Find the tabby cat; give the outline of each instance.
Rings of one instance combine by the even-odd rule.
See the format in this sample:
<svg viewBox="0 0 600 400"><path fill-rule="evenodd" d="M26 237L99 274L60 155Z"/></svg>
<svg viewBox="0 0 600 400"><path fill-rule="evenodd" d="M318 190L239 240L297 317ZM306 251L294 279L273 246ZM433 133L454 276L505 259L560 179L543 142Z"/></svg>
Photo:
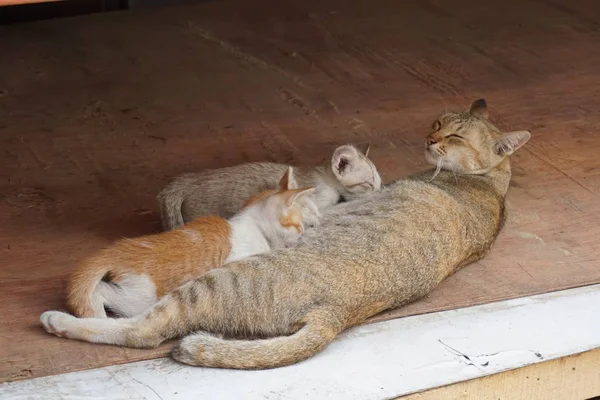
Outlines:
<svg viewBox="0 0 600 400"><path fill-rule="evenodd" d="M41 322L48 332L67 338L132 347L154 347L169 339L195 332L181 340L172 353L175 359L190 365L245 369L261 369L283 366L303 360L322 350L344 329L359 324L372 315L407 303L428 294L444 279L462 267L484 256L493 244L505 221L505 198L511 176L509 156L530 139L528 131L502 133L487 120L487 107L483 100L474 102L469 112L446 113L435 121L432 133L425 139L427 160L440 169L433 180L431 171L396 181L371 196L329 208L325 213L319 230L306 231L295 248L281 249L216 269L170 293L144 315L129 319L79 319L62 312L50 311L41 315Z"/></svg>

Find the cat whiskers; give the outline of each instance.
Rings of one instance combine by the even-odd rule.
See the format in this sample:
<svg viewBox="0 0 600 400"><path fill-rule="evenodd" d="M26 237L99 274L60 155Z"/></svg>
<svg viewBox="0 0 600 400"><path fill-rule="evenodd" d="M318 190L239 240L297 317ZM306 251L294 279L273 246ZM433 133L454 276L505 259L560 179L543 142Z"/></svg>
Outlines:
<svg viewBox="0 0 600 400"><path fill-rule="evenodd" d="M433 181L437 176L441 170L443 162L443 158L441 157L439 157L437 161L436 168L436 169L433 175L428 182L428 183Z"/></svg>
<svg viewBox="0 0 600 400"><path fill-rule="evenodd" d="M453 174L454 178L456 184L458 185L458 180L456 172L452 163L450 163L450 168Z"/></svg>

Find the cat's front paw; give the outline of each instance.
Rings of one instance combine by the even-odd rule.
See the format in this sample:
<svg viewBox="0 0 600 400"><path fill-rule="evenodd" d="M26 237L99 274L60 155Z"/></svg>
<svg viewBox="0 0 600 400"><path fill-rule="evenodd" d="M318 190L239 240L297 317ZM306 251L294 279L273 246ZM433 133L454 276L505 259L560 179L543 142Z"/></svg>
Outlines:
<svg viewBox="0 0 600 400"><path fill-rule="evenodd" d="M76 318L66 313L58 311L48 311L41 314L40 321L46 331L59 337L68 337L68 329L69 325L72 321L76 320Z"/></svg>
<svg viewBox="0 0 600 400"><path fill-rule="evenodd" d="M303 224L305 228L311 227L315 227L320 224L321 214L319 210L315 204L311 201L307 199L302 211L303 211Z"/></svg>

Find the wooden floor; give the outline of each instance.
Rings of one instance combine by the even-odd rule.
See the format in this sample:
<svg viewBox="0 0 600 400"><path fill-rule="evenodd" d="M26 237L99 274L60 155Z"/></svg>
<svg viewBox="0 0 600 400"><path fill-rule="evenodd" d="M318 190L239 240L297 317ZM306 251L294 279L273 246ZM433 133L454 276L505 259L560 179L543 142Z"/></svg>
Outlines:
<svg viewBox="0 0 600 400"><path fill-rule="evenodd" d="M534 139L513 159L514 173L508 201L510 220L489 257L451 277L426 299L376 318L385 319L482 303L600 282L600 14L600 3L593 0L503 1L491 5L480 1L310 0L211 2L199 6L107 14L3 27L0 31L0 256L1 273L0 380L7 381L156 357L167 352L169 345L150 351L76 343L44 334L37 320L42 311L63 306L64 277L77 261L116 238L155 232L160 228L153 198L170 177L184 172L260 159L309 164L324 161L338 143L371 141L373 158L387 181L424 168L422 141L435 115L446 110L466 107L474 99L485 96L498 125L504 129L530 129Z"/></svg>

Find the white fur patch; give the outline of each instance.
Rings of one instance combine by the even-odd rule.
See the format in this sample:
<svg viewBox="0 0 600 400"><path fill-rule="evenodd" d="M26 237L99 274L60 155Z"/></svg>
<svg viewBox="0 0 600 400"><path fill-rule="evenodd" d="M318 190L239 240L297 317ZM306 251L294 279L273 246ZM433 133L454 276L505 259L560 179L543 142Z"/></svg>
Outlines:
<svg viewBox="0 0 600 400"><path fill-rule="evenodd" d="M234 217L229 221L231 229L230 237L231 249L230 253L225 261L227 263L245 258L254 255L270 251L270 247L268 242L265 238L263 233L259 227L256 220L259 216L256 208L252 207Z"/></svg>
<svg viewBox="0 0 600 400"><path fill-rule="evenodd" d="M156 288L150 277L146 275L135 275L131 274L126 276L116 284L100 281L93 294L93 303L97 299L106 307L123 317L130 317L141 314L157 302Z"/></svg>

